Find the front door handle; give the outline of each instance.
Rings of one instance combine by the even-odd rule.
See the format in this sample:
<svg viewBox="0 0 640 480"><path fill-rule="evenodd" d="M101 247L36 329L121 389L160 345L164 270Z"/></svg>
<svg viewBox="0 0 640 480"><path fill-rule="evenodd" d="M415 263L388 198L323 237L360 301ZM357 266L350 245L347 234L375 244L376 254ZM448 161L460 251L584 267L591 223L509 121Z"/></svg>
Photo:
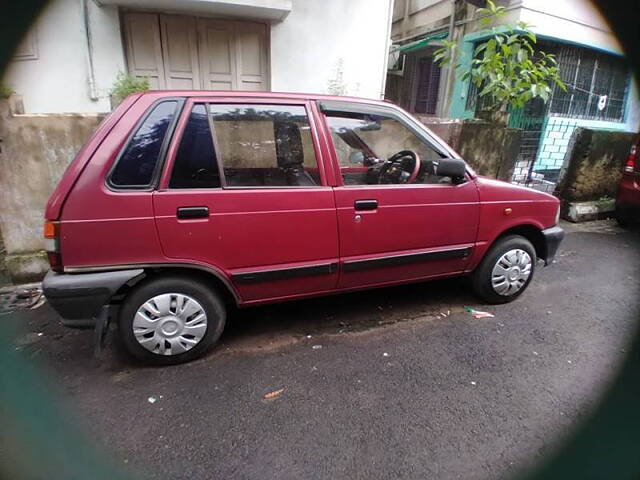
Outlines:
<svg viewBox="0 0 640 480"><path fill-rule="evenodd" d="M209 215L209 208L205 206L191 206L189 207L179 207L177 210L177 218L181 219L207 218Z"/></svg>
<svg viewBox="0 0 640 480"><path fill-rule="evenodd" d="M376 210L378 206L378 201L376 200L356 200L354 203L354 207L356 211L365 211Z"/></svg>

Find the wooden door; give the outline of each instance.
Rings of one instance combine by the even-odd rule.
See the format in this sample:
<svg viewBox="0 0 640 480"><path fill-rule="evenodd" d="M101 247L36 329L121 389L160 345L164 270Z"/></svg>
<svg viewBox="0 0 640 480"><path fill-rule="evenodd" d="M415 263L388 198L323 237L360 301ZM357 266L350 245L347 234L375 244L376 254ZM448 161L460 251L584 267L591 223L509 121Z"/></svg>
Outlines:
<svg viewBox="0 0 640 480"><path fill-rule="evenodd" d="M267 80L266 29L265 25L259 24L239 22L235 22L236 63L237 65L237 90L263 91L267 89Z"/></svg>
<svg viewBox="0 0 640 480"><path fill-rule="evenodd" d="M160 15L160 26L162 37L162 49L166 88L171 89L193 90L202 89L199 68L196 23L195 18L173 15Z"/></svg>
<svg viewBox="0 0 640 480"><path fill-rule="evenodd" d="M232 90L237 89L236 80L236 57L234 39L233 22L210 19L199 19L198 24L200 60L203 90Z"/></svg>
<svg viewBox="0 0 640 480"><path fill-rule="evenodd" d="M164 64L162 52L159 20L157 14L149 13L127 13L124 17L128 71L132 75L149 79L151 89L163 89L167 88L165 80Z"/></svg>

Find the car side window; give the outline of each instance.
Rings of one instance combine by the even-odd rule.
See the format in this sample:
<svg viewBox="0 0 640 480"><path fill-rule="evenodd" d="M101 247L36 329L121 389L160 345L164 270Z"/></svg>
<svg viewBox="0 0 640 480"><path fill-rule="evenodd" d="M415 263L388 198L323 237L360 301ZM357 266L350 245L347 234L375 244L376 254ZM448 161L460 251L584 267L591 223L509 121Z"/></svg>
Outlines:
<svg viewBox="0 0 640 480"><path fill-rule="evenodd" d="M176 155L172 172L169 188L183 189L188 188L219 188L221 184L218 166L205 104L195 104L191 112L188 121L184 129Z"/></svg>
<svg viewBox="0 0 640 480"><path fill-rule="evenodd" d="M404 123L390 115L346 112L329 112L325 114L337 156L343 180L345 185L365 185L386 183L406 183L407 177L411 177L414 168L418 168L418 172L411 184L450 183L451 178L434 175L434 163L445 156L429 143L420 137ZM415 156L407 155L398 157L392 167L389 161L394 155L407 151L412 152ZM397 170L396 175L392 175L392 170Z"/></svg>
<svg viewBox="0 0 640 480"><path fill-rule="evenodd" d="M306 109L302 106L252 104L209 104L211 114L218 160L222 164L226 187L311 187L320 185L319 171Z"/></svg>
<svg viewBox="0 0 640 480"><path fill-rule="evenodd" d="M168 128L174 118L178 103L177 101L166 101L156 105L142 122L121 155L109 178L109 183L116 188L144 188L151 185Z"/></svg>

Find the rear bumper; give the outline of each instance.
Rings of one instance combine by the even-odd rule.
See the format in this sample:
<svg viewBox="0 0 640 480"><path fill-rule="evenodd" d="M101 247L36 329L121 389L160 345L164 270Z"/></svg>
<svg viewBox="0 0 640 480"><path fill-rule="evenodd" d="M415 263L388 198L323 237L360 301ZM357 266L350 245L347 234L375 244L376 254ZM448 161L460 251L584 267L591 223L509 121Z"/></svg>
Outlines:
<svg viewBox="0 0 640 480"><path fill-rule="evenodd" d="M57 312L61 316L63 325L71 327L90 327L94 325L94 318L100 313L101 309L124 284L143 274L143 269L132 269L119 271L81 274L61 274L49 271L43 281L43 292L49 303Z"/></svg>
<svg viewBox="0 0 640 480"><path fill-rule="evenodd" d="M560 226L556 226L541 231L544 238L545 246L545 256L541 258L545 261L545 265L549 265L554 259L560 244L564 238L565 234L564 230Z"/></svg>

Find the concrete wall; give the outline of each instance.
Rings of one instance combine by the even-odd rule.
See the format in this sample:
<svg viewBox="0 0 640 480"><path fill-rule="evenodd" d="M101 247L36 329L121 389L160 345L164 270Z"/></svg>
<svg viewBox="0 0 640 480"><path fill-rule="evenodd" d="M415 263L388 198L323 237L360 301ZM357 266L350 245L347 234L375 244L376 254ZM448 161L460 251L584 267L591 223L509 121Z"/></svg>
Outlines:
<svg viewBox="0 0 640 480"><path fill-rule="evenodd" d="M11 115L8 100L0 100L0 137L2 148L0 155L0 200L2 204L0 211L1 232L7 256L6 264L14 282L28 281L39 278L48 267L43 252L43 212L48 198L67 166L81 147L93 132L102 119L101 115Z"/></svg>
<svg viewBox="0 0 640 480"><path fill-rule="evenodd" d="M386 73L389 22L391 11L391 0L294 0L292 11L284 21L271 26L271 86L273 91L330 93L330 81L342 85L344 94L372 98L382 98Z"/></svg>
<svg viewBox="0 0 640 480"><path fill-rule="evenodd" d="M118 71L125 70L117 7L99 7L91 0L87 0L93 48L93 59L96 84L94 93L90 92L87 44L83 21L83 12L80 0L55 0L50 3L25 38L25 43L31 45L34 55L19 58L10 63L2 82L23 97L25 113L106 112L110 110L109 91ZM92 100L91 95L98 97Z"/></svg>
<svg viewBox="0 0 640 480"><path fill-rule="evenodd" d="M431 117L419 117L424 124L447 143L464 158L478 174L507 181L511 181L521 140L521 131L517 129L506 128L489 122L470 120L451 120L435 119Z"/></svg>
<svg viewBox="0 0 640 480"><path fill-rule="evenodd" d="M560 181L556 189L556 193L564 202L587 201L599 200L603 197L615 197L623 166L631 146L635 137L635 133L614 132L583 128L577 128L573 133L571 141L572 149L568 151Z"/></svg>

